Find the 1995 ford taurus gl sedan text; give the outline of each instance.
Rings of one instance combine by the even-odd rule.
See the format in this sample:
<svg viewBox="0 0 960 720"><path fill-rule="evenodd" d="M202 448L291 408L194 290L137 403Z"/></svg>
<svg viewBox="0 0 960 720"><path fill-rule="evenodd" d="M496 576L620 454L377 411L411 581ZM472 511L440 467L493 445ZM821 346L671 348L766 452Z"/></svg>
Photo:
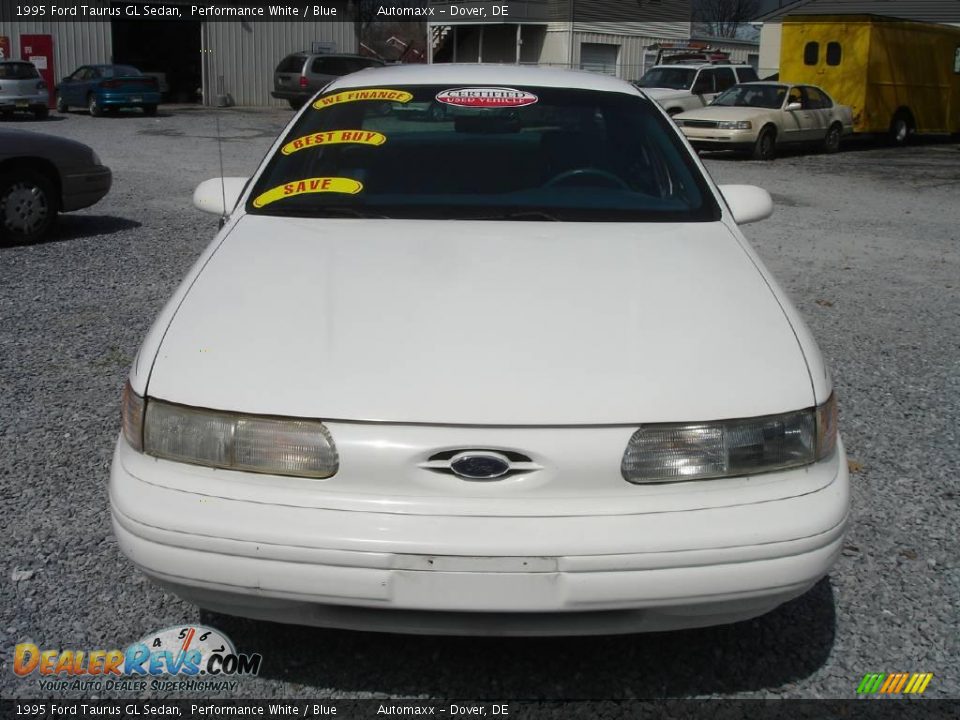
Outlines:
<svg viewBox="0 0 960 720"><path fill-rule="evenodd" d="M123 430L113 462L110 492L115 531L123 551L151 578L202 608L291 623L413 632L559 634L661 630L731 622L759 615L806 591L829 571L839 551L848 513L848 479L829 373L805 324L736 227L771 214L770 197L757 187L715 186L672 122L655 104L626 82L587 73L514 67L437 65L366 70L337 80L294 118L251 178L204 182L193 198L204 209L229 212L225 224L160 314L135 359L123 398ZM412 104L443 106L444 112L403 113Z"/></svg>

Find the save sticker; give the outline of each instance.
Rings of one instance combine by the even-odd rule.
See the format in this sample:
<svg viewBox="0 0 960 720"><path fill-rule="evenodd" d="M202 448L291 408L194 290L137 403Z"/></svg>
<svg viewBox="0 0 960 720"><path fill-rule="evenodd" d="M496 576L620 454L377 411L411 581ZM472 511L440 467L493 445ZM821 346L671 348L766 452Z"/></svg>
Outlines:
<svg viewBox="0 0 960 720"><path fill-rule="evenodd" d="M278 200L297 195L312 193L326 193L357 194L364 188L361 182L352 179L341 177L327 177L325 178L309 178L284 184L273 188L263 193L253 200L253 207L260 208Z"/></svg>
<svg viewBox="0 0 960 720"><path fill-rule="evenodd" d="M359 101L386 101L404 103L409 102L414 97L410 92L390 89L365 89L363 90L354 90L341 92L320 98L313 103L313 108L320 109L343 103Z"/></svg>
<svg viewBox="0 0 960 720"><path fill-rule="evenodd" d="M381 145L387 140L383 134L373 131L355 130L337 130L315 133L300 137L284 145L281 150L282 154L289 155L302 149L321 145L350 143L377 146Z"/></svg>

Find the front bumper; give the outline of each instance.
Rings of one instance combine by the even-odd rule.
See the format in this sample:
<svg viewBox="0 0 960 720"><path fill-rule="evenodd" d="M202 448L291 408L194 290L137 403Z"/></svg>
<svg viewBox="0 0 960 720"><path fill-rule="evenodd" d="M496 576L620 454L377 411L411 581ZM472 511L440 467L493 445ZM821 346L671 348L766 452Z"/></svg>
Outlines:
<svg viewBox="0 0 960 720"><path fill-rule="evenodd" d="M112 184L112 173L108 167L98 165L64 173L62 177L62 210L69 211L80 209L93 205L107 194Z"/></svg>
<svg viewBox="0 0 960 720"><path fill-rule="evenodd" d="M701 128L681 127L682 131L692 146L698 150L724 150L747 151L753 148L757 139L757 130L723 130L712 128Z"/></svg>
<svg viewBox="0 0 960 720"><path fill-rule="evenodd" d="M427 633L574 634L666 630L728 623L760 615L805 592L827 573L840 552L849 504L848 475L842 445L831 459L814 466L825 482L815 491L784 499L679 512L639 512L610 509L598 514L516 515L415 514L384 504L380 511L370 512L286 504L283 485L259 500L219 497L192 472L195 492L167 485L162 476L184 472L184 466L139 455L120 440L113 461L110 490L114 531L122 551L156 582L200 606L221 612L275 621L361 629Z"/></svg>

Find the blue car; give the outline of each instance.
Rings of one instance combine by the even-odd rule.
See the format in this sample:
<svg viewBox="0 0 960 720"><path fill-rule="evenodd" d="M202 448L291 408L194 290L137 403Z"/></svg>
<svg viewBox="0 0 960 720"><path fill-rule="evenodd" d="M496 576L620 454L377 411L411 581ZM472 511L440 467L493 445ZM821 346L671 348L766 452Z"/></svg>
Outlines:
<svg viewBox="0 0 960 720"><path fill-rule="evenodd" d="M66 113L72 107L86 107L92 116L100 116L105 111L112 111L122 108L141 108L146 115L154 115L161 98L157 78L142 74L137 68L127 65L87 65L81 67L69 76L64 78L57 89L56 107L59 112Z"/></svg>

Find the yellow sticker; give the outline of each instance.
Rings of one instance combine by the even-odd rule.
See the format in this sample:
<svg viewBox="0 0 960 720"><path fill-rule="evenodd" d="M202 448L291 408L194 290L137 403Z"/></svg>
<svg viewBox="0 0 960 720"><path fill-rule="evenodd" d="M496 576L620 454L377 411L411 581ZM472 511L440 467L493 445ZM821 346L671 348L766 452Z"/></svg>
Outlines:
<svg viewBox="0 0 960 720"><path fill-rule="evenodd" d="M387 101L403 103L409 102L414 97L410 92L390 89L364 89L345 91L320 98L313 103L313 108L320 110L335 105L349 102L362 101Z"/></svg>
<svg viewBox="0 0 960 720"><path fill-rule="evenodd" d="M282 154L289 155L305 148L323 145L351 143L378 146L383 144L387 137L380 133L371 131L346 129L315 133L300 137L284 145L281 150Z"/></svg>
<svg viewBox="0 0 960 720"><path fill-rule="evenodd" d="M253 202L254 208L260 208L275 201L301 194L316 193L327 193L358 194L363 188L362 183L353 179L341 177L319 177L299 180L275 187L259 195Z"/></svg>

